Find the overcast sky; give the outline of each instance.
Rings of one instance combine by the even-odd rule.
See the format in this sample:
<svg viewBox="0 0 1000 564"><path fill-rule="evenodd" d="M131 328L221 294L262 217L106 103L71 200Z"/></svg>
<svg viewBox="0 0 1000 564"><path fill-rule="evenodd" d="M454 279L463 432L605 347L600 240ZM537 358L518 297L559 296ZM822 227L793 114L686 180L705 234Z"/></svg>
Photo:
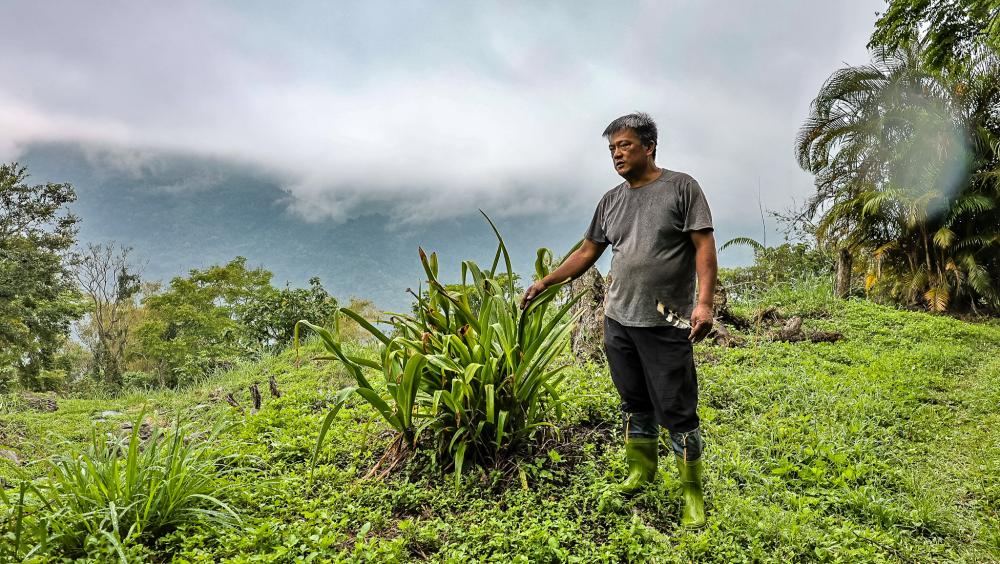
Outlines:
<svg viewBox="0 0 1000 564"><path fill-rule="evenodd" d="M310 220L339 220L374 209L414 223L470 213L479 207L507 216L559 213L568 209L593 208L601 194L620 181L612 170L601 131L611 119L634 110L649 111L660 123L659 166L691 173L704 187L718 222L745 222L758 216L756 194L759 179L764 207L781 210L812 191L812 177L796 168L791 143L821 83L836 67L867 62L866 44L881 0L814 1L486 2L64 2L4 1L0 14L0 160L16 159L31 143L68 141L103 147L107 166L134 168L159 151L180 152L245 162L272 172L291 196L291 210Z"/></svg>

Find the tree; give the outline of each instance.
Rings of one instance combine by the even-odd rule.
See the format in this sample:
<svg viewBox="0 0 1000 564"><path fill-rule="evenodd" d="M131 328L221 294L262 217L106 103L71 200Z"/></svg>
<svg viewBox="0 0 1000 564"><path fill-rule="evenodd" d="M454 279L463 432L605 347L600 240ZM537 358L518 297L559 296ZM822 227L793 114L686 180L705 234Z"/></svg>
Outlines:
<svg viewBox="0 0 1000 564"><path fill-rule="evenodd" d="M805 217L818 217L817 240L859 258L866 271L866 290L911 304L921 303L939 312L959 304L998 306L1000 266L997 256L1000 191L997 170L1000 154L1000 125L995 117L1000 106L1000 62L994 55L981 55L960 67L937 71L924 66L921 44L911 43L897 50L875 49L873 64L837 70L823 85L795 142L799 165L815 174L817 191L804 210Z"/></svg>
<svg viewBox="0 0 1000 564"><path fill-rule="evenodd" d="M0 367L26 387L36 387L38 377L42 370L51 368L52 360L69 331L70 322L82 314L82 301L69 272L63 254L75 242L77 218L64 210L65 206L76 199L72 185L52 183L29 186L27 168L16 163L0 164Z"/></svg>
<svg viewBox="0 0 1000 564"><path fill-rule="evenodd" d="M322 285L318 277L314 277L309 280L309 289L287 287L283 289L262 290L257 297L236 307L234 312L244 329L244 343L248 348L269 347L276 348L291 344L295 324L302 319L309 319L322 326L330 325L338 306L336 299L331 296Z"/></svg>
<svg viewBox="0 0 1000 564"><path fill-rule="evenodd" d="M889 6L876 23L876 27L869 44L869 48L882 48L893 51L920 39L924 47L923 58L932 68L941 69L955 62L967 59L986 46L996 49L1000 48L1000 0L888 0Z"/></svg>
<svg viewBox="0 0 1000 564"><path fill-rule="evenodd" d="M195 379L217 366L236 359L247 349L251 340L247 335L240 314L254 302L275 292L270 283L272 273L261 268L247 270L245 257L238 257L223 266L216 265L203 270L191 270L189 277L175 277L165 291L145 298L143 303L147 309L147 318L137 330L139 345L137 355L154 366L162 385L174 385Z"/></svg>
<svg viewBox="0 0 1000 564"><path fill-rule="evenodd" d="M75 277L90 302L87 330L81 334L91 351L93 372L107 383L117 386L121 385L129 339L134 326L138 304L136 299L141 289L141 280L138 267L129 260L131 248L117 245L113 242L105 244L90 244L84 249L73 254L72 261Z"/></svg>

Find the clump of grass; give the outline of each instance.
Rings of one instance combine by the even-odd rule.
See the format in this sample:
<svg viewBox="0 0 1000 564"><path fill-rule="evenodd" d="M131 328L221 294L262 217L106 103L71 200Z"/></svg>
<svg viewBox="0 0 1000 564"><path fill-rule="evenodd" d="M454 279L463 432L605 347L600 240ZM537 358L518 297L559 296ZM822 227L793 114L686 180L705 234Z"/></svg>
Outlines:
<svg viewBox="0 0 1000 564"><path fill-rule="evenodd" d="M143 426L143 413L139 413L127 442L93 431L91 441L81 447L70 441L63 441L64 451L41 462L47 467L44 477L33 482L24 476L15 495L0 492L6 507L4 521L12 532L0 539L0 553L18 559L44 554L74 557L92 554L96 546L107 548L126 561L126 546L133 543L151 544L155 539L183 525L197 523L211 527L225 527L239 521L238 514L221 499L220 474L225 472L227 456L219 454L211 447L226 425L219 423L209 433L200 434L179 418L168 432L156 425ZM142 439L143 429L148 430L149 438Z"/></svg>

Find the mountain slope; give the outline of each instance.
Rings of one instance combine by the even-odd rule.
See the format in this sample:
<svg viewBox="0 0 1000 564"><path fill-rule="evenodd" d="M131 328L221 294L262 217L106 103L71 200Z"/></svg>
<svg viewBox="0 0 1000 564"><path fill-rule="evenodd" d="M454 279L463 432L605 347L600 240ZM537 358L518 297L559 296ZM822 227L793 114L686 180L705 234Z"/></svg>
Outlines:
<svg viewBox="0 0 1000 564"><path fill-rule="evenodd" d="M814 291L798 290L771 298L786 315L804 315L807 329L841 330L847 339L837 343L771 343L752 330L745 348L697 347L701 385L701 410L707 437L706 472L710 527L702 533L677 529L679 507L676 474L668 460L661 460L663 483L630 501L607 493L624 475L617 399L605 367L590 365L574 368L563 393L572 397L561 432L513 467L470 471L459 490L451 480L412 463L383 480L363 479L393 436L367 405L358 404L340 413L311 482L307 465L327 400L348 380L338 365L308 360L296 368L293 351L241 366L190 389L131 395L117 399L63 400L56 414L7 413L2 416L3 445L32 460L57 447L45 435L47 428L85 435L89 421L108 408L123 412L97 424L112 431L149 403L165 421L179 408L206 422L214 416L230 417L235 426L221 447L241 452L229 500L242 510L245 526L218 534L190 525L161 540L154 552L184 561L408 560L448 561L715 561L988 562L1000 558L1000 326L901 311L859 301L839 302ZM248 384L274 374L284 394L279 399L266 396L260 413L235 411L220 398L230 391L246 407ZM314 344L303 356L319 353Z"/></svg>

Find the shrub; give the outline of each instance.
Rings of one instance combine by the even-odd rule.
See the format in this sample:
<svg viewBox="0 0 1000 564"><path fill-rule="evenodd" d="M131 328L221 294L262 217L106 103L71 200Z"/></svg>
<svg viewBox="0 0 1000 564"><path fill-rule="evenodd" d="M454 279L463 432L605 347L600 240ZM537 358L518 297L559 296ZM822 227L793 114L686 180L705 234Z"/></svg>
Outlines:
<svg viewBox="0 0 1000 564"><path fill-rule="evenodd" d="M5 521L14 523L14 534L0 539L0 547L16 558L48 553L69 557L92 555L95 550L111 551L126 560L124 546L135 541L146 543L184 524L196 522L209 526L225 526L239 520L237 514L219 498L218 473L225 460L209 448L224 427L218 424L208 435L196 436L189 425L177 421L168 433L155 426L144 425L140 414L126 443L94 432L90 444L81 448L69 441L64 442L65 451L45 461L48 472L43 480L33 484L25 477L14 498L0 490L6 506ZM140 435L150 433L144 441Z"/></svg>
<svg viewBox="0 0 1000 564"><path fill-rule="evenodd" d="M343 362L358 384L341 390L334 407L322 423L313 462L340 407L352 394L362 396L399 434L395 446L399 455L421 444L431 446L436 460L444 467L453 463L457 482L467 461L485 462L519 449L543 426L553 426L551 419L562 414L558 389L565 366L550 368L565 347L575 318L568 312L580 296L570 299L558 309L549 306L565 283L550 286L521 311L507 247L494 224L487 218L499 242L491 269L484 271L472 261L463 262L460 288L449 290L438 279L438 256L420 251L420 259L427 276L428 290L426 298L419 291L417 312L412 315L394 314L389 318L391 338L351 309L339 310L381 341L381 354L377 361L347 355L334 334L305 320L298 323L318 333L333 359ZM374 370L382 376L385 393L369 382L364 370ZM539 277L547 274L548 263L541 259L535 262ZM503 278L496 273L502 257L506 272ZM540 249L539 257L551 256L547 249ZM473 306L472 295L478 297L479 307Z"/></svg>
<svg viewBox="0 0 1000 564"><path fill-rule="evenodd" d="M140 371L127 371L122 374L122 379L121 390L152 390L160 386L160 381L156 374Z"/></svg>
<svg viewBox="0 0 1000 564"><path fill-rule="evenodd" d="M720 250L736 245L745 245L754 248L754 264L742 267L720 269L720 280L730 293L731 298L753 298L779 285L825 277L832 279L833 269L833 259L827 253L813 245L802 243L787 243L774 247L765 247L748 238L738 238L721 245Z"/></svg>
<svg viewBox="0 0 1000 564"><path fill-rule="evenodd" d="M261 268L248 269L245 257L237 257L225 265L215 265L203 270L192 270L189 277L175 277L163 292L146 296L143 301L148 314L136 330L137 344L136 356L149 366L142 366L155 371L164 384L170 386L191 382L240 357L247 348L245 329L238 314L247 304L276 291L270 284L271 273Z"/></svg>
<svg viewBox="0 0 1000 564"><path fill-rule="evenodd" d="M287 287L281 290L265 291L235 308L235 313L243 325L245 347L251 349L262 346L277 349L286 347L292 340L294 326L299 319L307 318L312 319L322 326L328 326L337 308L337 300L326 291L318 277L314 277L309 280L309 289Z"/></svg>

